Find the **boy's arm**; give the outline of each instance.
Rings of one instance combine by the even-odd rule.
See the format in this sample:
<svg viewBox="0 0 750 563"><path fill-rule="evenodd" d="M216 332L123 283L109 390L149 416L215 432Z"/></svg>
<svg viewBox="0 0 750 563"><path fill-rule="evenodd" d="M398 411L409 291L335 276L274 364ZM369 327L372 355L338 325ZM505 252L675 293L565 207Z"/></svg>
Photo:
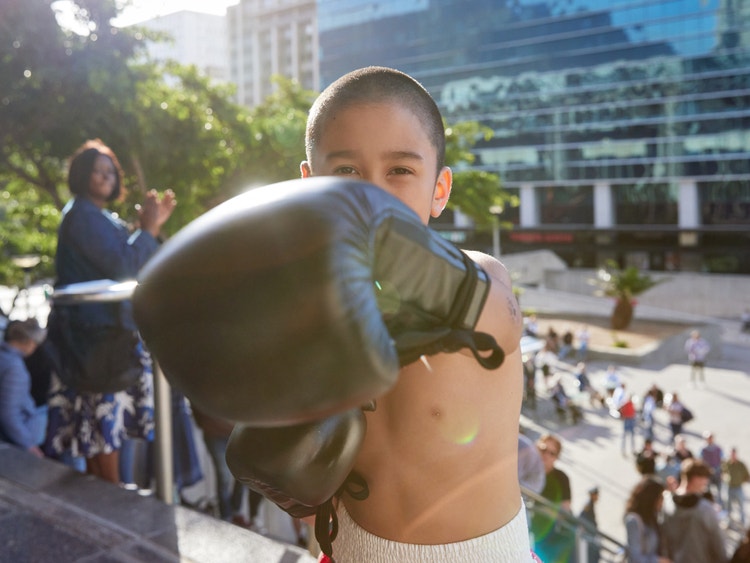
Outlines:
<svg viewBox="0 0 750 563"><path fill-rule="evenodd" d="M492 335L507 355L518 349L523 328L523 320L519 304L512 290L512 284L510 275L504 265L493 257L481 252L465 251L473 261L477 263L490 277L490 292L476 327L477 331Z"/></svg>

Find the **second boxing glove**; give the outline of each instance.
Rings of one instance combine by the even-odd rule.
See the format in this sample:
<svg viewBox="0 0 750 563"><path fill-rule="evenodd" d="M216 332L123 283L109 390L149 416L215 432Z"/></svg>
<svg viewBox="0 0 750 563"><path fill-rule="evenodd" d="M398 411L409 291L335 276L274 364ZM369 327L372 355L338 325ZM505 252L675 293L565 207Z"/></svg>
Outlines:
<svg viewBox="0 0 750 563"><path fill-rule="evenodd" d="M296 519L316 514L316 537L324 552L331 556L331 542L335 537L336 516L332 503L333 496L345 491L359 500L367 496L367 483L350 473L366 432L366 419L361 409L356 408L321 420L297 425L266 428L237 425L230 436L226 452L226 461L232 473L238 481L263 495ZM334 522L333 534L329 533L329 521L332 517Z"/></svg>
<svg viewBox="0 0 750 563"><path fill-rule="evenodd" d="M259 427L237 424L229 438L226 455L227 464L237 480L265 496L291 515L298 518L314 514L318 506L331 499L345 481L354 464L366 431L366 419L361 409L355 408L320 420L289 426Z"/></svg>

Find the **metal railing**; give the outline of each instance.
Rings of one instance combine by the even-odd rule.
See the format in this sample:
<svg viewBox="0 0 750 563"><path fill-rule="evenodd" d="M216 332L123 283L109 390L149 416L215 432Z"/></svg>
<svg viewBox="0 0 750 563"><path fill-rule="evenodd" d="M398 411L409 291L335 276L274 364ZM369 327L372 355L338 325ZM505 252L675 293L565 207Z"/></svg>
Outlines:
<svg viewBox="0 0 750 563"><path fill-rule="evenodd" d="M593 543L599 547L599 563L625 563L629 560L627 547L614 538L594 527L591 523L568 512L559 509L554 503L525 487L521 487L529 518L530 524L534 514L541 514L555 521L555 525L558 530L570 534L575 540L572 558L566 563L591 563L588 558L588 545Z"/></svg>

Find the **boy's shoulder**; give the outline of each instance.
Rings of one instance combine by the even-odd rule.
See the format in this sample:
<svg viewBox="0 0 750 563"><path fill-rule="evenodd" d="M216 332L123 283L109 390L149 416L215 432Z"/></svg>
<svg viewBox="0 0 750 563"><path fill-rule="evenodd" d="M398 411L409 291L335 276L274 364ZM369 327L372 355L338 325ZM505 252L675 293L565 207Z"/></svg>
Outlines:
<svg viewBox="0 0 750 563"><path fill-rule="evenodd" d="M511 282L510 274L504 264L496 258L486 253L475 250L463 250L474 262L478 264L491 276L495 278L499 278L510 286Z"/></svg>

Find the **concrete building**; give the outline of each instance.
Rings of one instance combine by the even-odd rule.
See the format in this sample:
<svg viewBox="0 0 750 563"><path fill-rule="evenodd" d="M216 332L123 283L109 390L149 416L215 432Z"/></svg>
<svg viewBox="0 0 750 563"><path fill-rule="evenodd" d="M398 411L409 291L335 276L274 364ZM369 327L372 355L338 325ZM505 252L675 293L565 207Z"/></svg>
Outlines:
<svg viewBox="0 0 750 563"><path fill-rule="evenodd" d="M250 108L261 103L273 90L272 76L279 75L296 80L305 88L317 90L319 85L318 62L318 38L316 22L316 4L314 0L241 0L239 4L228 7L227 14L229 30L230 60L230 78L237 86L237 102Z"/></svg>
<svg viewBox="0 0 750 563"><path fill-rule="evenodd" d="M552 249L571 266L595 267L608 258L651 270L750 273L750 41L750 2L739 0L680 0L604 2L585 0L318 0L321 88L351 69L371 64L393 66L416 76L436 98L449 121L477 120L492 128L495 137L477 146L477 167L499 174L504 188L518 195L521 206L504 210L502 217L515 227L500 234L503 252ZM475 247L488 249L490 235L473 237Z"/></svg>
<svg viewBox="0 0 750 563"><path fill-rule="evenodd" d="M207 76L219 82L226 82L229 78L229 63L226 16L194 12L185 10L157 17L136 25L157 31L165 32L171 36L172 40L168 42L148 43L149 55L158 60L174 60L182 64L195 66Z"/></svg>

